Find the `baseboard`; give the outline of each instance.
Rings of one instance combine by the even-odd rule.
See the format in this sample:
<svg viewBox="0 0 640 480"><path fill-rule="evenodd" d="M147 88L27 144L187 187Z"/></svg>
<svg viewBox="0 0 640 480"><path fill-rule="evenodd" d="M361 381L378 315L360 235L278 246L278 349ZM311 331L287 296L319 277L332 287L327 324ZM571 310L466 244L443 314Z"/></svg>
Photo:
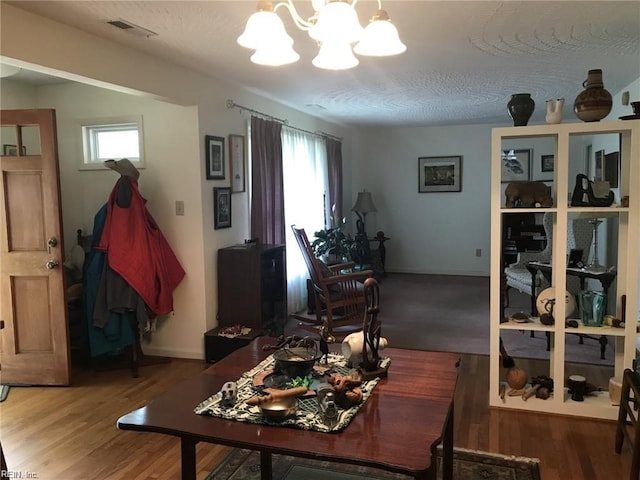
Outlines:
<svg viewBox="0 0 640 480"><path fill-rule="evenodd" d="M390 267L385 269L387 273L413 274L428 275L458 276L486 277L490 277L490 273L483 271L458 271L454 272L450 271L428 270L428 271L421 270L417 270L402 268L394 268Z"/></svg>
<svg viewBox="0 0 640 480"><path fill-rule="evenodd" d="M154 347L150 345L145 345L143 342L142 349L145 355L156 356L161 356L175 358L191 359L200 360L204 361L205 355L203 346L202 350L198 351L186 350L167 348L162 348Z"/></svg>

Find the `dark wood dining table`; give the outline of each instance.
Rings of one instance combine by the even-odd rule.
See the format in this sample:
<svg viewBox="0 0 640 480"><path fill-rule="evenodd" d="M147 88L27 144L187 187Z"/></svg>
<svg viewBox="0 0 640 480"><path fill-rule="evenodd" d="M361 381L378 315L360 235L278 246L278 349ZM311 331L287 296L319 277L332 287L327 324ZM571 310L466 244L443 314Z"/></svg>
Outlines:
<svg viewBox="0 0 640 480"><path fill-rule="evenodd" d="M328 433L287 427L248 423L194 414L194 407L217 392L226 381L234 381L269 355L261 347L274 342L273 338L261 337L209 367L201 373L176 385L144 406L119 418L117 422L118 429L171 435L181 438L181 464L182 480L196 479L196 443L206 442L259 451L261 460L261 479L271 480L271 455L278 454L372 467L409 475L417 479L435 479L437 467L436 452L438 444L443 443L443 480L451 480L453 471L453 399L458 376L459 354L388 348L380 353L392 359L387 377L380 380L367 400L346 428L338 432Z"/></svg>

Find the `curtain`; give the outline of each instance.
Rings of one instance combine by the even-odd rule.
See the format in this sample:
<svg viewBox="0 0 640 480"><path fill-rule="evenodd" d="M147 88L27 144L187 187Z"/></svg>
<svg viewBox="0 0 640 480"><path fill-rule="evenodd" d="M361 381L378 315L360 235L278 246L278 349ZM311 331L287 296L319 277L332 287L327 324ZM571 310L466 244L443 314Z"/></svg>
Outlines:
<svg viewBox="0 0 640 480"><path fill-rule="evenodd" d="M325 202L328 181L326 149L324 139L286 127L282 129L283 164L284 176L286 234L287 254L288 312L295 313L306 307L306 283L309 273L290 226L297 225L304 227L311 240L315 231L324 228Z"/></svg>
<svg viewBox="0 0 640 480"><path fill-rule="evenodd" d="M251 212L251 237L259 239L262 244L281 244L285 242L284 202L283 171L282 156L281 123L251 116L251 154L252 168L251 177L252 181Z"/></svg>
<svg viewBox="0 0 640 480"><path fill-rule="evenodd" d="M326 142L328 177L328 202L329 210L333 219L333 226L337 225L343 217L343 195L342 152L342 142L327 137Z"/></svg>

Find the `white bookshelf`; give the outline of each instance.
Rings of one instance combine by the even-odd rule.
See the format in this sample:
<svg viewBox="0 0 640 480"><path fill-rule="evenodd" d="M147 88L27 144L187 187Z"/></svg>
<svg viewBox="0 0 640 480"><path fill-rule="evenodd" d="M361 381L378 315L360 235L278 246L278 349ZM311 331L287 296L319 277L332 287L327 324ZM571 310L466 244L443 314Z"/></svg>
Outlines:
<svg viewBox="0 0 640 480"><path fill-rule="evenodd" d="M496 128L492 130L491 246L490 367L490 407L597 418L612 419L617 417L618 407L612 406L606 391L588 395L583 402L572 401L567 393L566 380L571 373L566 371L565 348L565 336L580 333L593 336L606 335L613 339L614 357L614 373L620 377L625 368L631 368L636 357L636 346L640 339L637 332L638 318L638 291L640 227L640 120L563 124ZM564 321L557 321L551 326L542 325L536 317L527 323L501 322L502 224L502 216L522 212L554 212L552 270L552 286L558 291L566 291L567 224L580 213L615 213L618 221L615 267L618 274L608 299L608 313L622 318L621 295L626 295L625 328L589 327L567 328ZM554 204L549 208L506 208L501 179L501 152L506 149L505 142L517 141L521 148L528 148L526 142L546 137L554 146L554 169L551 187ZM550 333L551 339L548 355L549 372L545 374L554 379L554 394L544 401L534 397L524 401L521 396L500 396L500 388L503 377L499 348L501 330L520 330ZM619 134L620 172L616 198L612 207L570 207L570 199L575 183L575 175L570 174L569 161L577 156L574 145L583 145L606 134ZM559 302L555 304L554 318L565 319L565 303ZM629 207L622 207L619 200L625 195L629 195Z"/></svg>

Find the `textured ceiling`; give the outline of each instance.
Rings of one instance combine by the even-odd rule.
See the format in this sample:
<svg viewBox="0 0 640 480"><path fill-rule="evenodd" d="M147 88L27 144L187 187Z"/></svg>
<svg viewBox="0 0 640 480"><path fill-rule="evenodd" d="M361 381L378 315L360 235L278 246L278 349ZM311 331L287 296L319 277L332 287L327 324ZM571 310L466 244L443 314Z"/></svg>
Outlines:
<svg viewBox="0 0 640 480"><path fill-rule="evenodd" d="M538 105L532 121L543 121L544 100L555 98L567 98L566 117L589 69L603 68L605 87L614 94L640 76L640 1L495 2L487 1L422 1L384 0L383 5L408 48L404 55L384 58L361 57L359 66L351 70L336 72L317 69L310 64L318 49L306 33L295 28L285 10L279 11L301 57L296 64L274 68L256 66L249 61L251 52L237 45L235 39L243 30L246 19L255 9L256 1L10 1L6 3L78 28L127 46L241 86L299 110L336 122L355 125L387 125L412 126L488 123L511 123L505 109L511 93L530 92ZM115 19L123 19L159 34L149 38L128 34L104 23ZM360 0L356 7L363 24L376 8L376 1ZM312 13L310 1L294 1L305 17Z"/></svg>

